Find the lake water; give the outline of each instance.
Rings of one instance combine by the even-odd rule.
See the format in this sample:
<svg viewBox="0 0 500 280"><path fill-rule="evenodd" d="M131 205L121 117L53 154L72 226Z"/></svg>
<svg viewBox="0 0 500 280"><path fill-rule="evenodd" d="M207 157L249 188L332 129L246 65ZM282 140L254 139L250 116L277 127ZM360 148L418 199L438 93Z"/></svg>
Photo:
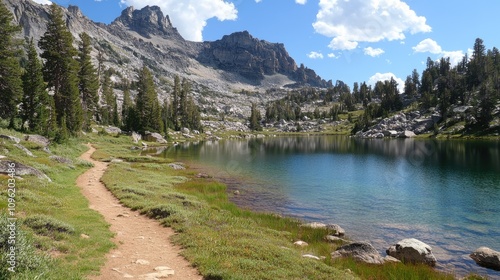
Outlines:
<svg viewBox="0 0 500 280"><path fill-rule="evenodd" d="M238 189L242 195L232 197L238 205L256 210L270 211L311 221L340 224L351 239L370 241L382 254L392 244L404 238L417 238L431 246L441 268L462 275L471 272L487 274L494 279L500 279L500 273L477 266L468 255L480 246L486 246L498 251L500 247L500 142L474 141L446 141L403 139L393 140L363 140L340 136L312 136L308 137L281 137L246 140L230 140L182 144L165 150L164 156L207 166L210 174L225 181L231 189Z"/></svg>

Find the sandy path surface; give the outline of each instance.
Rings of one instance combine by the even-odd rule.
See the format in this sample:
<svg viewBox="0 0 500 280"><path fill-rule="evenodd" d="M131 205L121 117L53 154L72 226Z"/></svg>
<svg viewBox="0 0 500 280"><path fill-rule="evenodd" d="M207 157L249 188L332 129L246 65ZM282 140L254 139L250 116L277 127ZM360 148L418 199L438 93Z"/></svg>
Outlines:
<svg viewBox="0 0 500 280"><path fill-rule="evenodd" d="M123 206L119 202L106 188L99 180L107 168L106 163L96 161L90 158L95 149L88 144L89 148L80 158L93 163L93 167L77 178L77 184L90 203L89 207L101 213L110 225L110 230L116 234L112 241L118 246L108 253L106 264L100 269L100 275L89 279L103 279L107 280L118 279L145 279L150 280L167 278L172 279L202 279L196 269L191 266L189 262L179 255L181 249L170 242L169 237L175 234L172 229L161 226L157 221L148 218Z"/></svg>

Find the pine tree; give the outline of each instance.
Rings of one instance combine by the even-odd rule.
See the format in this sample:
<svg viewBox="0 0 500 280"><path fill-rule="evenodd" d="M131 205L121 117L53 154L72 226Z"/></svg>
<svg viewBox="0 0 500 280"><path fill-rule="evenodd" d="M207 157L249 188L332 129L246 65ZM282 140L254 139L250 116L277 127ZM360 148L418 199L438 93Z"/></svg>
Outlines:
<svg viewBox="0 0 500 280"><path fill-rule="evenodd" d="M112 117L112 123L113 125L118 127L121 126L120 121L118 109L117 99L115 95L113 106Z"/></svg>
<svg viewBox="0 0 500 280"><path fill-rule="evenodd" d="M179 117L179 106L180 108L179 101L179 97L181 93L180 78L176 75L174 78L174 86L172 94L172 111L171 109L172 117L172 123L174 130L180 130Z"/></svg>
<svg viewBox="0 0 500 280"><path fill-rule="evenodd" d="M37 54L33 40L32 38L28 43L27 48L27 61L24 72L22 76L24 94L22 99L21 108L21 115L22 123L28 122L28 127L30 132L41 133L46 130L43 128L47 125L49 114L48 110L50 110L49 106L48 93L46 89L46 84L43 79L42 66Z"/></svg>
<svg viewBox="0 0 500 280"><path fill-rule="evenodd" d="M144 66L139 74L138 89L138 93L136 103L136 111L139 127L140 132L148 131L161 131L161 117L160 108L156 91L152 75L148 68Z"/></svg>
<svg viewBox="0 0 500 280"><path fill-rule="evenodd" d="M17 106L22 96L23 88L22 90L21 69L19 62L20 47L22 43L14 38L15 34L20 31L20 27L12 24L13 16L2 1L0 4L0 118L10 119L12 125L17 112Z"/></svg>
<svg viewBox="0 0 500 280"><path fill-rule="evenodd" d="M90 36L86 33L80 34L81 41L79 47L79 56L78 60L80 69L78 73L79 83L79 89L82 102L83 116L83 127L86 131L90 131L90 125L94 115L95 115L98 103L98 91L99 85L98 80L97 71L92 64L90 55L91 49L91 45Z"/></svg>
<svg viewBox="0 0 500 280"><path fill-rule="evenodd" d="M72 46L73 38L67 27L60 7L53 3L50 9L49 18L46 31L39 41L39 45L43 52L41 56L46 60L43 69L45 79L48 83L49 88L53 89L55 105L57 117L57 122L60 128L64 124L70 133L74 134L82 129L82 112L80 96L79 95L77 74L78 70L78 64L74 58L77 54L76 49Z"/></svg>
<svg viewBox="0 0 500 280"><path fill-rule="evenodd" d="M100 120L102 124L108 125L112 123L112 110L115 98L115 96L111 79L110 72L105 72L104 77L102 84L101 106L100 111L101 111L100 116Z"/></svg>
<svg viewBox="0 0 500 280"><path fill-rule="evenodd" d="M250 123L250 129L254 131L262 131L262 126L261 128L260 122L262 118L261 117L260 111L257 108L255 103L252 103L251 108L251 115L249 119Z"/></svg>

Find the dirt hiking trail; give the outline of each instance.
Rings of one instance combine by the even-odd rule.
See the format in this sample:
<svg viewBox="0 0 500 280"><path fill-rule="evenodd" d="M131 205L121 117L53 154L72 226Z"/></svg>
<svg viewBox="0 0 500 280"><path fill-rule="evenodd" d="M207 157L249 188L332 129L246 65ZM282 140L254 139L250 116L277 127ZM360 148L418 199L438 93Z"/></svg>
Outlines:
<svg viewBox="0 0 500 280"><path fill-rule="evenodd" d="M101 267L100 276L90 276L91 280L100 279L108 280L117 279L138 279L151 280L168 278L169 279L202 279L197 270L179 254L181 250L178 246L173 245L169 239L175 233L172 229L161 226L157 221L148 218L123 206L100 181L107 167L107 163L96 161L90 157L96 149L87 143L90 149L79 157L93 163L94 167L85 172L77 178L77 183L83 194L90 202L89 207L99 212L110 225L110 229L115 235L113 242L118 246L107 254L105 266Z"/></svg>

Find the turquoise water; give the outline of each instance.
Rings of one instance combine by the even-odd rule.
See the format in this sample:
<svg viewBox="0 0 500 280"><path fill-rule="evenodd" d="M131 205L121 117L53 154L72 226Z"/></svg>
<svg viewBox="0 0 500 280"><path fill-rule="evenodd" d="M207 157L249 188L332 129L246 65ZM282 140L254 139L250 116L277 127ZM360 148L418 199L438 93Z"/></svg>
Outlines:
<svg viewBox="0 0 500 280"><path fill-rule="evenodd" d="M417 238L430 245L439 262L440 268L462 275L472 271L500 279L500 273L478 267L467 255L482 245L500 251L500 142L412 140L364 140L335 136L317 136L313 137L285 137L245 140L230 140L215 142L203 142L179 145L166 150L165 156L193 162L210 167L208 172L227 183L230 188L240 190L241 195L232 197L237 204L257 210L271 211L311 221L340 224L352 239L370 241L382 254L393 243L405 238Z"/></svg>

